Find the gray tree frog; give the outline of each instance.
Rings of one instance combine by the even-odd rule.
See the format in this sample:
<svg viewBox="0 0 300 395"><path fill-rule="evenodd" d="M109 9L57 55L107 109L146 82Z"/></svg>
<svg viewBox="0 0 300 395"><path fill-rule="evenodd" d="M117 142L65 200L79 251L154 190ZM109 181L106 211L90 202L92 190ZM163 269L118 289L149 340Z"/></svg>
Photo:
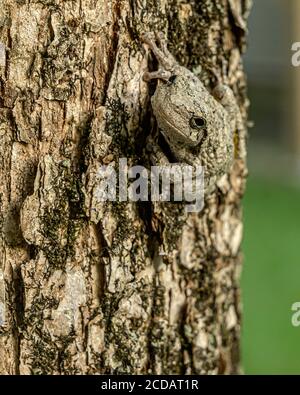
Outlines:
<svg viewBox="0 0 300 395"><path fill-rule="evenodd" d="M218 179L229 170L234 158L234 136L237 131L242 129L242 121L239 109L232 90L227 86L219 83L211 94L200 80L188 69L179 65L168 49L162 33L145 33L141 38L152 50L159 63L159 70L152 72L145 72L144 80L149 81L153 79L158 80L155 92L151 99L153 111L159 127L177 162L194 166L199 165L204 166L205 194L209 193L213 190ZM152 159L156 164L165 165L171 164L154 139L150 137L148 143L152 152Z"/></svg>

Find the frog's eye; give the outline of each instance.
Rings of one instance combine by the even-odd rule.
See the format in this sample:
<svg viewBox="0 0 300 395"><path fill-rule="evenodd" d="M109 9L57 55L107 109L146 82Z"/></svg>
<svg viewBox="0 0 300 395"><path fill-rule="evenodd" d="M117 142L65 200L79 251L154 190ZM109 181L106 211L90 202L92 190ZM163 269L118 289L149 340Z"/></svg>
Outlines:
<svg viewBox="0 0 300 395"><path fill-rule="evenodd" d="M205 128L206 124L206 120L204 118L200 117L195 117L195 116L191 118L189 123L191 128L196 129L201 129Z"/></svg>
<svg viewBox="0 0 300 395"><path fill-rule="evenodd" d="M177 77L177 75L173 75L168 79L168 83L172 84L173 83L174 83Z"/></svg>

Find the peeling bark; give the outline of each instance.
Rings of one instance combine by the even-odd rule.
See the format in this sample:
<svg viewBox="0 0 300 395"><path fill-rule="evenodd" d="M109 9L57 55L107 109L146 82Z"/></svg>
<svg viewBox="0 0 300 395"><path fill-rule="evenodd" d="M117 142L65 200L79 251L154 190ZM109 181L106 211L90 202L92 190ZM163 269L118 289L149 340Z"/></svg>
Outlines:
<svg viewBox="0 0 300 395"><path fill-rule="evenodd" d="M157 128L151 112L150 97L154 90L141 77L153 60L139 38L144 31L161 29L168 37L171 50L179 62L199 74L208 88L212 88L218 74L234 88L246 125L247 99L241 57L245 45L246 19L250 6L249 0L147 0L18 0L2 0L0 12L0 40L6 52L0 51L0 218L1 222L0 265L0 374L79 374L108 373L198 374L235 373L239 371L240 304L239 278L241 261L240 245L242 236L241 199L244 192L246 172L245 158L236 160L230 173L222 179L201 213L186 213L181 204L167 203L97 202L98 172L100 165L118 163L119 158L126 157L129 164L151 165L144 148L147 136Z"/></svg>

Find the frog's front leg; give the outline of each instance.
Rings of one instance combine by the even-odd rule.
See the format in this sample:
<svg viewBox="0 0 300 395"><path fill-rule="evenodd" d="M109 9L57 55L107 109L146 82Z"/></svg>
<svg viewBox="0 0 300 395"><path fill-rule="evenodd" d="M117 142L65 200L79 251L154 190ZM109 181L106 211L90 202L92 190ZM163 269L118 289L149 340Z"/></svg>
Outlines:
<svg viewBox="0 0 300 395"><path fill-rule="evenodd" d="M144 76L144 79L148 81L151 79L162 79L166 81L172 76L177 65L177 63L173 56L169 51L167 47L166 41L162 32L155 33L151 32L142 34L142 38L143 42L147 44L154 54L156 58L159 63L159 70L151 73L147 72Z"/></svg>
<svg viewBox="0 0 300 395"><path fill-rule="evenodd" d="M147 149L150 153L150 157L151 163L155 166L159 166L162 170L166 169L166 173L170 178L171 183L178 182L178 181L186 172L188 165L187 163L183 163L179 162L171 163L160 147L150 135L147 140Z"/></svg>
<svg viewBox="0 0 300 395"><path fill-rule="evenodd" d="M158 144L153 138L154 137L150 136L147 139L147 143L146 147L150 154L150 159L152 164L156 166L169 166L170 164L169 160L163 152L161 148Z"/></svg>
<svg viewBox="0 0 300 395"><path fill-rule="evenodd" d="M168 81L172 75L170 71L162 70L164 69L159 69L159 70L152 72L145 72L143 76L143 79L147 82L148 82L153 79L160 79L166 81Z"/></svg>

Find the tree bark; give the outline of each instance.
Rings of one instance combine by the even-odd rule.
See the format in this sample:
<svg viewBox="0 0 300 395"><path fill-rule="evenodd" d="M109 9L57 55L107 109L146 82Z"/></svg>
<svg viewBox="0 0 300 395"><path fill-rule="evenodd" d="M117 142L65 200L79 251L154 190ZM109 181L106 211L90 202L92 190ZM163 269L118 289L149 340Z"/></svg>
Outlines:
<svg viewBox="0 0 300 395"><path fill-rule="evenodd" d="M0 208L1 212L0 277L0 374L92 374L96 373L163 374L212 374L235 373L239 371L240 305L239 279L241 264L240 244L242 236L241 199L244 192L246 171L245 158L236 159L230 173L221 179L215 192L209 196L202 213L186 213L181 204L167 203L99 202L96 195L99 165L118 163L119 158L128 158L128 163L149 166L149 157L144 149L146 138L156 127L150 104L150 97L155 87L144 82L142 76L154 60L140 38L143 32L161 30L168 38L170 49L179 62L195 72L210 90L216 82L216 73L229 82L235 93L246 125L247 99L241 56L245 46L245 21L250 7L249 0L66 0L2 0L0 12L0 63L1 91L0 114Z"/></svg>

